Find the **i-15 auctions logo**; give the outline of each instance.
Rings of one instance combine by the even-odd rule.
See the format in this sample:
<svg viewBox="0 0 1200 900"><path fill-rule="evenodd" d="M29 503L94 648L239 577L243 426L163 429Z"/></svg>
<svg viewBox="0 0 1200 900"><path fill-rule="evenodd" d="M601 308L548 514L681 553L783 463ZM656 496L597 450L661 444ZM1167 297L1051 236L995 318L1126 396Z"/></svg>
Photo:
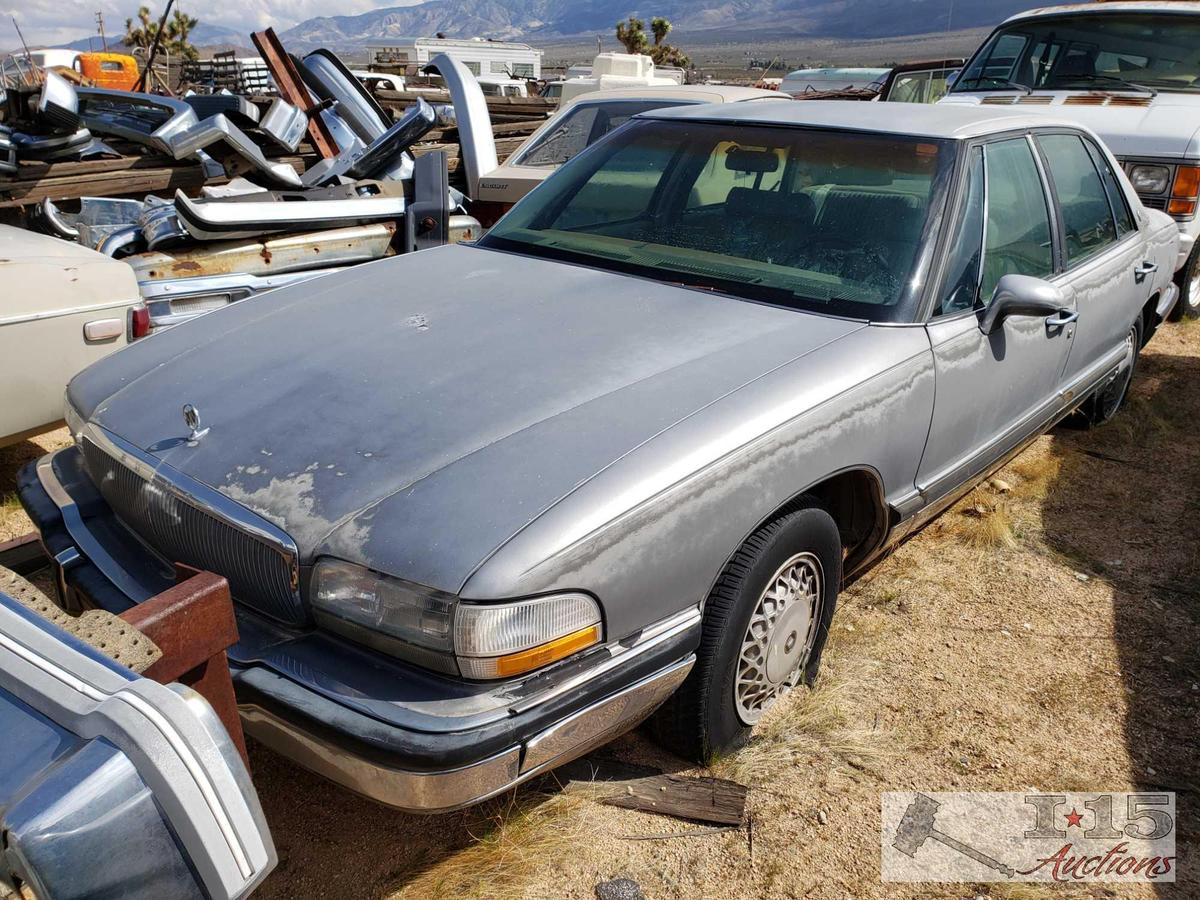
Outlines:
<svg viewBox="0 0 1200 900"><path fill-rule="evenodd" d="M1038 882L1175 881L1175 795L1171 793L922 793L896 792L882 794L882 877L884 881L931 882L1030 881Z"/></svg>

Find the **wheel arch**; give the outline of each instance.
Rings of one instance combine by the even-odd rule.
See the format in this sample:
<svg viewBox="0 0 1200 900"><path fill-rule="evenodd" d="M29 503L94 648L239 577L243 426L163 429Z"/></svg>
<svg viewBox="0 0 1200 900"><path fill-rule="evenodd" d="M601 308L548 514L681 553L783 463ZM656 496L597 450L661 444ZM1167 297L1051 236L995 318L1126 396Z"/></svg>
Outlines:
<svg viewBox="0 0 1200 900"><path fill-rule="evenodd" d="M883 546L891 524L890 510L885 497L882 477L874 467L867 465L852 465L830 474L798 491L759 520L729 552L710 588L710 592L731 559L750 537L767 525L806 505L808 498L815 498L834 520L837 525L845 554L843 564L843 584L846 572L853 573L859 569Z"/></svg>

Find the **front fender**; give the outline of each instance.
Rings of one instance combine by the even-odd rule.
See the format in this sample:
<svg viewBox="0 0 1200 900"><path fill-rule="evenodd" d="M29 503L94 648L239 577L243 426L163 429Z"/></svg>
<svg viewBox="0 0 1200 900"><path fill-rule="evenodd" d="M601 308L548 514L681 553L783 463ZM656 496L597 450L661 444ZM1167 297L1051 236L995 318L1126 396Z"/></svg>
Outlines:
<svg viewBox="0 0 1200 900"><path fill-rule="evenodd" d="M507 542L468 579L460 594L467 599L492 599L568 589L588 589L602 601L610 639L619 639L672 612L703 601L730 555L763 521L806 488L851 467L877 471L889 502L911 491L932 415L934 379L928 340L923 329L871 325L760 378L668 430L586 482Z"/></svg>

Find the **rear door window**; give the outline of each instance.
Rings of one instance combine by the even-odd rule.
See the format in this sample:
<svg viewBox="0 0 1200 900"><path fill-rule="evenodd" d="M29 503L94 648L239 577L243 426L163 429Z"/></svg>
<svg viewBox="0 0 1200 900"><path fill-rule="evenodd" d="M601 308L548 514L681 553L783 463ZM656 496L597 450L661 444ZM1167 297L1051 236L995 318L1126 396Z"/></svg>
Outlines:
<svg viewBox="0 0 1200 900"><path fill-rule="evenodd" d="M1132 231L1136 230L1136 224L1122 188L1115 173L1104 154L1094 142L1084 139L1084 143L1097 169L1100 173L1116 222L1118 237L1122 237Z"/></svg>
<svg viewBox="0 0 1200 900"><path fill-rule="evenodd" d="M1000 278L1007 274L1020 274L1043 278L1050 276L1054 269L1049 211L1042 182L1031 147L1024 137L988 144L985 149L985 159L988 196L983 274L980 297L988 303Z"/></svg>
<svg viewBox="0 0 1200 900"><path fill-rule="evenodd" d="M1064 230L1064 241L1068 265L1074 265L1100 252L1117 240L1117 231L1108 194L1090 154L1079 136L1072 134L1039 135L1037 140L1045 156L1060 206Z"/></svg>

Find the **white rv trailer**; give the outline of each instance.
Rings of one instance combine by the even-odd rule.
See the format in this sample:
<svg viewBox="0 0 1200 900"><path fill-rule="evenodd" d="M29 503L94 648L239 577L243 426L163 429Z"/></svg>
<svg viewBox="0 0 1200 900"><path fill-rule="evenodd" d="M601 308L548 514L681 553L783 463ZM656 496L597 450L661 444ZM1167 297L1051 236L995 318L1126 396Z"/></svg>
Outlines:
<svg viewBox="0 0 1200 900"><path fill-rule="evenodd" d="M409 71L419 70L440 53L445 53L453 59L462 63L477 77L497 76L518 79L536 80L541 78L542 58L543 52L524 43L483 39L448 39L447 38L381 39L367 44L369 63L372 68L403 68Z"/></svg>

